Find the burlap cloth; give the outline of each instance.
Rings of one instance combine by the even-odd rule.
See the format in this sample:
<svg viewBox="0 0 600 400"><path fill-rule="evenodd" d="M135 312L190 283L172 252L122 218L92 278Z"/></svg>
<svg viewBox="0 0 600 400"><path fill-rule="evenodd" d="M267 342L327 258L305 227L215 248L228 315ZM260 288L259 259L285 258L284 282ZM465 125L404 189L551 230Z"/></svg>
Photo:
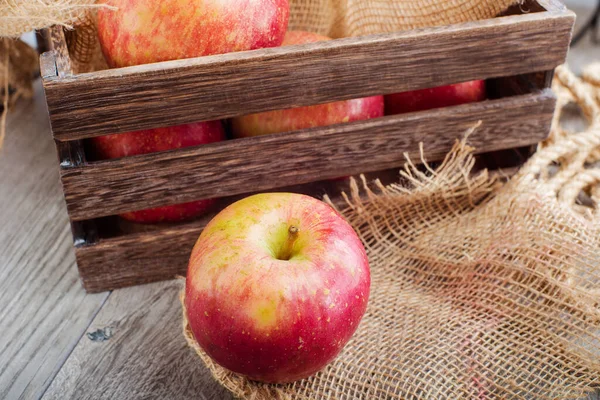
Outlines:
<svg viewBox="0 0 600 400"><path fill-rule="evenodd" d="M600 383L600 205L600 169L594 168L600 160L600 88L575 78L568 70L559 67L555 81L560 107L572 101L579 105L590 127L578 133L567 133L559 123L562 112L558 112L551 136L513 179L503 186L485 173L469 174L474 164L472 150L461 140L438 169L419 170L409 160L401 173L404 184L386 186L354 181L345 207L340 210L358 232L367 249L371 263L372 285L368 310L355 336L335 361L314 377L288 385L267 385L249 381L214 364L197 345L184 317L184 336L222 385L243 399L557 399L580 398ZM588 82L600 83L600 65L586 72Z"/></svg>

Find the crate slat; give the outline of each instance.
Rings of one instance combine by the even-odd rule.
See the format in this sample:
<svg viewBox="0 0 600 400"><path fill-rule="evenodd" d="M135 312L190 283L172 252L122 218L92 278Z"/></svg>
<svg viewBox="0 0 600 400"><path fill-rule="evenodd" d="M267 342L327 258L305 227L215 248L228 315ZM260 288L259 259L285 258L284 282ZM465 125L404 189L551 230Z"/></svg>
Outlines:
<svg viewBox="0 0 600 400"><path fill-rule="evenodd" d="M229 141L192 148L96 162L81 166L60 168L69 215L74 220L83 220L164 205L180 203L211 197L221 197L334 178L340 176L387 169L404 164L404 151L413 157L418 157L419 142L426 138L426 155L430 161L444 156L457 138L461 138L466 130L481 120L483 124L470 138L469 142L480 152L485 152L534 144L546 137L556 101L550 90L536 93L434 110L287 133Z"/></svg>
<svg viewBox="0 0 600 400"><path fill-rule="evenodd" d="M514 75L553 69L564 61L570 39L575 14L564 12L543 12L504 17L450 26L292 46L196 58L74 75L43 78L53 130L56 140L69 140L203 120L220 119L248 113L316 104L371 95L399 92L471 80Z"/></svg>
<svg viewBox="0 0 600 400"><path fill-rule="evenodd" d="M78 268L86 291L91 292L97 292L162 280L173 279L178 275L185 275L189 256L195 242L208 221L203 220L153 232L146 232L127 235L107 240L102 240L94 245L75 247Z"/></svg>

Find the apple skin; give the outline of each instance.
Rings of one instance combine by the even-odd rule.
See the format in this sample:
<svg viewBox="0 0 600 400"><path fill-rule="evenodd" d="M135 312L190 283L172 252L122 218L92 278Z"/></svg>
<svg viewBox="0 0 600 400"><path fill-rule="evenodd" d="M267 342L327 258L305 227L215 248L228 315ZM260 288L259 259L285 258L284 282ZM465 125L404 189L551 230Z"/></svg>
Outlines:
<svg viewBox="0 0 600 400"><path fill-rule="evenodd" d="M485 81L481 80L467 82L419 90L387 95L385 97L385 115L391 115L426 110L457 105L474 102L482 101L486 99Z"/></svg>
<svg viewBox="0 0 600 400"><path fill-rule="evenodd" d="M92 144L99 157L103 159L112 159L205 144L225 140L225 133L221 121L208 121L196 123L117 134L97 137L91 139ZM195 217L202 214L215 203L215 199L203 200L126 213L119 215L124 219L135 222L144 223L173 222L184 220Z"/></svg>
<svg viewBox="0 0 600 400"><path fill-rule="evenodd" d="M384 101L383 96L370 97L310 106L281 110L270 111L233 118L231 123L233 135L239 138L305 129L380 117L384 115ZM296 45L328 40L332 40L328 37L309 32L299 31L288 31L282 45Z"/></svg>
<svg viewBox="0 0 600 400"><path fill-rule="evenodd" d="M289 7L288 0L238 0L234 1L212 0L104 0L99 3L115 7L117 9L99 8L97 22L100 44L110 67L122 67L156 62L232 52L279 46L283 40L289 19Z"/></svg>
<svg viewBox="0 0 600 400"><path fill-rule="evenodd" d="M366 252L359 238L350 225L330 206L309 196L287 193L268 193L255 195L236 202L219 213L204 229L192 252L186 281L185 304L190 327L198 343L214 361L227 369L246 376L253 380L272 383L292 382L314 374L335 358L356 330L367 306L370 286L370 272ZM291 225L298 229L296 241L289 241ZM285 253L286 243L292 243L287 261Z"/></svg>

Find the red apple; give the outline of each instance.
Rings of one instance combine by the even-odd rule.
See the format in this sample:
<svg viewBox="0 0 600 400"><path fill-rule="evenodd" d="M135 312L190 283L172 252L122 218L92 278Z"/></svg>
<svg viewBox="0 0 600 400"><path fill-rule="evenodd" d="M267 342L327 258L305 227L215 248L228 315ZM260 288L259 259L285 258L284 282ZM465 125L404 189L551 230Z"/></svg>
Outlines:
<svg viewBox="0 0 600 400"><path fill-rule="evenodd" d="M162 61L270 47L275 47L281 44L288 24L289 8L288 0L123 0L102 0L100 3L115 7L117 9L103 8L98 9L98 33L101 46L108 63L112 67L122 67Z"/></svg>
<svg viewBox="0 0 600 400"><path fill-rule="evenodd" d="M272 111L238 117L232 119L232 131L235 137L245 137L298 130L307 128L324 126L384 116L384 103L382 95L371 97L289 109ZM283 45L301 44L329 40L330 38L309 32L297 31L291 31L286 34Z"/></svg>
<svg viewBox="0 0 600 400"><path fill-rule="evenodd" d="M91 139L94 147L99 156L104 159L110 159L149 153L210 143L225 140L224 130L220 121L208 121L197 123L146 130L96 137ZM121 217L131 221L145 223L168 222L179 221L197 216L205 212L216 201L212 199L204 200L155 208L122 214Z"/></svg>
<svg viewBox="0 0 600 400"><path fill-rule="evenodd" d="M308 196L288 193L271 193L251 196L228 206L205 227L193 250L188 269L185 298L186 310L191 329L197 342L214 361L227 369L259 381L275 383L291 382L312 375L334 359L354 333L366 309L370 285L370 271L364 247L351 226L327 204Z"/></svg>
<svg viewBox="0 0 600 400"><path fill-rule="evenodd" d="M400 93L385 95L385 114L389 115L420 111L437 108L457 105L485 100L486 96L485 81L481 80L467 82L432 88Z"/></svg>

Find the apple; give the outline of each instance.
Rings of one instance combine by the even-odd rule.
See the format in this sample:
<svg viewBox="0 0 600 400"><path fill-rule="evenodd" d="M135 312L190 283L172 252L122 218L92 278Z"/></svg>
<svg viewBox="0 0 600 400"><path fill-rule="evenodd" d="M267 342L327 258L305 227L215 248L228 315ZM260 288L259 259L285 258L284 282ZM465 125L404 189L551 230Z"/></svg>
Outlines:
<svg viewBox="0 0 600 400"><path fill-rule="evenodd" d="M436 108L452 106L467 103L482 101L486 99L485 81L481 80L467 82L425 89L386 95L385 98L385 114L388 115L427 110Z"/></svg>
<svg viewBox="0 0 600 400"><path fill-rule="evenodd" d="M97 25L100 45L110 67L122 67L156 62L232 52L279 46L282 42L288 24L289 8L288 0L106 0L100 2L113 8L104 7L98 9Z"/></svg>
<svg viewBox="0 0 600 400"><path fill-rule="evenodd" d="M384 103L383 96L370 97L303 107L265 112L238 117L232 119L232 132L235 137L246 137L305 129L379 117L384 116ZM288 31L282 45L295 45L321 41L332 40L328 37L309 32L299 31Z"/></svg>
<svg viewBox="0 0 600 400"><path fill-rule="evenodd" d="M116 134L96 137L91 139L94 149L101 159L110 159L199 145L225 140L225 134L221 121L209 121L196 123ZM144 223L171 222L185 220L203 214L216 200L208 199L181 204L172 205L127 213L120 215L124 219L135 222Z"/></svg>
<svg viewBox="0 0 600 400"><path fill-rule="evenodd" d="M370 286L370 272L366 252L358 236L349 224L330 206L309 196L287 193L267 193L248 197L225 208L205 228L192 251L187 274L184 304L191 329L199 345L217 363L227 369L259 381L274 383L292 382L314 374L335 358L356 330L367 306Z"/></svg>

